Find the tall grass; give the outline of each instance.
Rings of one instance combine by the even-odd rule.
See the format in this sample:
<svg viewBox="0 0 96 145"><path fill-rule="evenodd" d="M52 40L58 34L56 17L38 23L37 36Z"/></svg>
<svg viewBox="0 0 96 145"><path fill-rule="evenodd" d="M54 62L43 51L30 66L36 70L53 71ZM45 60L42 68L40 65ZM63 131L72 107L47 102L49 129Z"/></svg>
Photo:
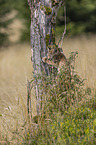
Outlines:
<svg viewBox="0 0 96 145"><path fill-rule="evenodd" d="M43 100L42 101L42 106L41 115L37 115L33 117L31 122L27 121L27 132L23 138L22 143L25 144L38 144L36 145L43 144L48 144L48 145L53 144L60 145L65 144L63 145L77 144L81 145L82 144L92 144L94 145L96 142L95 138L96 136L95 132L96 122L95 116L96 114L96 96L95 92L93 97L90 89L92 88L88 88L84 89L84 80L81 79L76 73L74 69L74 62L72 66L72 64L70 64L70 70L66 69L65 67L61 69L59 74L56 75L56 78L43 76L38 76L42 78L42 82L40 86L41 89L43 89L42 96ZM73 62L72 58L74 58L76 53L72 53L70 59L67 59L72 61ZM70 77L69 78L69 73L71 69ZM70 80L71 77L71 82ZM26 124L25 127L26 129Z"/></svg>
<svg viewBox="0 0 96 145"><path fill-rule="evenodd" d="M83 143L88 144L94 144L95 142L94 138L95 134L95 126L96 122L95 117L96 104L95 103L96 99L91 99L95 97L96 85L96 61L95 57L96 51L95 44L96 46L96 36L87 37L83 36L78 38L68 38L64 39L63 47L65 55L69 58L69 52L78 51L78 56L75 62L75 70L80 77L85 80L85 85L84 89L89 88L86 92L85 100L83 99L73 106L72 106L62 114L53 110L51 119L47 112L47 118L42 117L43 121L39 122L39 127L36 131L38 124L29 122L27 114L27 103L26 105L27 97L27 78L30 79L32 78L32 74L31 53L29 44L18 44L9 46L9 49L0 52L0 125L1 123L0 130L0 137L1 137L0 141L6 141L6 144L10 143L10 144L14 143L19 144L19 143L26 144L70 144ZM35 102L36 103L35 97L32 89L32 107L33 117L36 112ZM86 95L89 92L91 87L91 94Z"/></svg>

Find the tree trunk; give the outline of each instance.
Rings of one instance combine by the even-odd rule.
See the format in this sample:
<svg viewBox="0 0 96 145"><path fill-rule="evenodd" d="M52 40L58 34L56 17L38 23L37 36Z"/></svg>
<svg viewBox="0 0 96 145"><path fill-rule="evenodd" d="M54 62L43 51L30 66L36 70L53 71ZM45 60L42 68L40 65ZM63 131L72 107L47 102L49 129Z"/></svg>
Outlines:
<svg viewBox="0 0 96 145"><path fill-rule="evenodd" d="M46 72L47 75L51 74L50 73L48 65L43 63L42 60L43 57L46 56L47 56L47 46L55 44L55 34L52 32L55 32L55 28L56 18L57 12L59 8L64 2L64 0L28 0L29 6L30 6L31 14L31 35L30 33L31 43L32 59L34 72L35 82L34 86L35 90L36 102L37 114L41 113L40 112L41 104L41 100L42 90L40 90L39 85L41 82L41 80L39 76L42 76L42 71Z"/></svg>

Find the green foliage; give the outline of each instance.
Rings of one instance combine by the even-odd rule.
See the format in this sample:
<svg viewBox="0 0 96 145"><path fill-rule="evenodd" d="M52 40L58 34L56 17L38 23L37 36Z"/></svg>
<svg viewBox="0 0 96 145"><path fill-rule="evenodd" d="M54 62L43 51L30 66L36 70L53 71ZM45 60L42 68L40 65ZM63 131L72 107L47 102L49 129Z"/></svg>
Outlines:
<svg viewBox="0 0 96 145"><path fill-rule="evenodd" d="M32 128L30 129L29 127L28 132L23 138L23 144L30 144L35 145L33 144L42 145L49 144L47 145L53 144L60 145L64 144L65 145L72 145L76 144L80 145L82 144L91 145L95 144L96 130L96 117L95 119L96 113L96 97L89 97L93 94L91 94L91 89L89 88L88 87L85 91L82 86L84 85L83 80L75 73L74 68L74 63L77 53L71 52L69 59L68 57L68 62L70 65L69 73L66 68L62 68L59 73L54 77L53 73L49 76L47 77L43 75L41 79L43 84L40 84L41 88L42 90L43 88L42 97L43 98L42 105L42 110L41 115L33 117L33 123L32 125L30 124ZM69 75L70 77L71 75L71 81L70 79ZM70 71L71 69L71 73L70 75Z"/></svg>
<svg viewBox="0 0 96 145"><path fill-rule="evenodd" d="M0 0L0 46L4 45L5 43L5 41L6 43L8 39L7 30L9 28L7 28L11 21L7 19L7 15L12 9L11 1L12 2L11 0L8 1L4 0ZM10 4L10 8L9 6Z"/></svg>
<svg viewBox="0 0 96 145"><path fill-rule="evenodd" d="M77 107L73 107L75 106L69 108L68 111L64 111L62 115L61 114L60 112L56 113L55 110L52 113L51 117L50 117L47 112L47 118L44 120L42 115L42 118L39 122L37 130L37 132L35 128L33 135L32 132L28 132L26 136L24 138L23 143L28 144L30 144L29 143L33 145L34 144L41 145L41 144L45 145L46 144L51 145L49 144L54 144L58 145L58 144L62 145L63 144L68 145L72 144L72 145L76 144L80 145L82 144L91 145L95 145L96 141L95 139L96 135L96 120L95 115L96 117L96 112L93 108L86 106L82 104L83 105L78 105ZM90 102L89 100L88 104ZM95 100L96 102L96 99Z"/></svg>
<svg viewBox="0 0 96 145"><path fill-rule="evenodd" d="M96 21L95 17L96 9L95 10L96 1L92 0L82 0L79 2L76 0L69 0L67 1L66 2L67 18L67 35L71 36L74 35L80 34L84 32L89 32L96 33L96 29L95 27ZM57 18L57 34L59 30L59 27L63 26L62 28L62 32L64 28L64 8L62 7L59 12Z"/></svg>
<svg viewBox="0 0 96 145"><path fill-rule="evenodd" d="M14 7L19 13L19 15L17 17L21 18L19 19L24 21L23 22L23 23L25 27L21 29L21 34L22 32L21 37L21 41L30 41L30 31L31 17L30 6L29 8L28 1L26 0L16 0L14 3Z"/></svg>
<svg viewBox="0 0 96 145"><path fill-rule="evenodd" d="M84 80L82 79L75 73L74 68L74 64L75 58L77 54L77 52L73 52L70 55L69 59L68 57L68 66L66 67L62 67L59 73L57 73L55 79L54 76L54 72L52 72L52 76L51 77L49 76L47 77L43 75L41 79L42 79L42 82L44 82L41 86L43 85L43 89L46 93L47 98L47 102L46 107L48 104L48 107L51 113L54 111L56 112L60 111L61 113L66 109L68 109L70 105L72 105L81 100L84 95L83 91L84 91L82 86L85 84L83 84Z"/></svg>
<svg viewBox="0 0 96 145"><path fill-rule="evenodd" d="M67 17L67 35L69 36L80 35L80 34L89 32L96 33L96 29L95 26L96 22L95 15L96 11L95 7L96 3L94 0L69 0L64 4L66 5ZM30 8L29 8L27 0L18 0L14 2L15 4L15 8L19 11L19 15L18 16L24 20L25 27L22 31L22 33L21 40L25 41L30 40ZM60 35L63 32L64 28L64 18L65 16L64 11L64 7L61 7L59 11L57 16L56 27L56 35ZM54 4L56 3L52 0L52 1ZM50 12L49 15L51 12L50 10ZM57 2L56 4L58 4Z"/></svg>
<svg viewBox="0 0 96 145"><path fill-rule="evenodd" d="M75 72L74 67L75 59L77 55L77 52L72 52L69 57L67 62L71 65L70 68L72 72L71 74L72 78L70 83L70 80L69 75L66 74L66 68L62 68L60 73L58 74L54 77L53 73L48 77L43 75L43 76L37 75L42 78L42 84L40 84L41 88L42 91L43 89L42 96L43 99L42 104L42 111L40 115L37 115L32 118L32 121L30 118L30 114L26 115L26 111L24 111L23 116L24 122L19 129L17 124L15 132L12 127L12 135L11 141L8 141L11 139L0 135L2 138L1 142L2 141L7 141L6 144L10 144L12 143L24 145L56 145L88 145L95 145L96 139L96 93L94 94L92 93L92 89L88 88L84 89L83 82L83 81ZM37 77L35 73L33 77ZM2 119L3 115L0 115L1 119ZM9 130L10 133L11 129L8 126ZM32 82L33 84L34 78L30 83ZM71 84L71 89L70 87ZM18 122L19 124L19 119Z"/></svg>
<svg viewBox="0 0 96 145"><path fill-rule="evenodd" d="M85 107L86 108L80 107L74 109L72 108L69 109L69 111L65 111L65 112L62 117L59 113L58 113L56 117L52 123L51 124L50 128L51 136L53 137L56 144L62 144L62 143L67 145L74 144L90 144L90 143L94 144L95 142L95 125L96 127L95 121L96 123L95 116L95 111Z"/></svg>
<svg viewBox="0 0 96 145"><path fill-rule="evenodd" d="M8 35L1 32L0 33L0 46L4 45L4 44L8 38L7 36Z"/></svg>

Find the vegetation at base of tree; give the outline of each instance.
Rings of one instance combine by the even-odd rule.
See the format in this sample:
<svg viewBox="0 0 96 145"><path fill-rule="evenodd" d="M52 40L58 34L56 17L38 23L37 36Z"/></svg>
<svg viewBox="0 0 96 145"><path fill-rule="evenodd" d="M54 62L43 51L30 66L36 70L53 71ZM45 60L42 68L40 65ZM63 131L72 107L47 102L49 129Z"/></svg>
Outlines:
<svg viewBox="0 0 96 145"><path fill-rule="evenodd" d="M71 82L69 82L69 77L66 68L62 68L59 74L57 74L55 78L51 75L50 77L42 76L41 90L43 89L42 96L43 100L42 101L42 106L41 115L34 116L30 122L29 116L23 129L27 128L27 131L22 138L22 144L26 144L35 145L33 144L40 145L50 144L63 145L77 144L79 145L84 144L89 145L94 145L96 141L96 117L95 119L96 113L96 93L94 94L95 96L92 96L92 92L91 88L84 89L84 80L79 77L76 73L74 69L74 63L77 53L78 52L74 53L72 52L69 57L68 62L70 62L71 68L70 66L71 72ZM41 77L39 74L38 77ZM33 76L35 77L35 73Z"/></svg>
<svg viewBox="0 0 96 145"><path fill-rule="evenodd" d="M72 52L69 57L68 60L71 66L71 72L72 70L71 77L71 89L69 85L69 80L70 80L67 74L66 73L66 69L62 68L60 73L58 75L58 72L55 78L51 76L47 77L43 75L42 80L42 84L40 84L41 88L45 91L42 93L42 97L44 101L42 101L42 110L41 115L33 116L31 119L31 113L27 114L27 110L25 108L22 112L21 119L23 116L23 122L20 128L16 124L16 128L11 130L8 126L9 132L7 129L7 133L12 132L11 137L11 139L6 136L2 137L3 142L6 141L5 143L11 145L9 144L34 145L46 145L44 144L53 145L75 145L73 144L80 145L84 145L82 144L91 145L95 145L96 141L96 92L92 92L95 91L90 88L85 88L84 90L84 80L78 76L76 72L75 71L74 65L76 56L77 56L77 51L76 53ZM35 77L35 74L33 74L33 77ZM38 75L39 78L42 75ZM0 116L2 119L2 113ZM20 122L19 119L17 124ZM32 84L34 80L33 78L32 82Z"/></svg>
<svg viewBox="0 0 96 145"><path fill-rule="evenodd" d="M96 111L94 108L82 105L79 105L77 108L71 107L61 115L61 113L59 112L57 113L53 111L52 114L53 117L49 117L44 121L43 116L41 121L40 119L38 126L38 129L33 129L33 133L30 127L27 132L27 135L24 136L22 144L26 144L35 145L33 144L42 145L48 144L49 145L53 144L60 145L72 145L76 144L80 145L82 144L91 145L95 145L96 141L96 118L95 120ZM92 105L92 104L93 103L89 104ZM91 101L93 101L92 99Z"/></svg>
<svg viewBox="0 0 96 145"><path fill-rule="evenodd" d="M70 79L68 75L68 70L65 69L67 68L62 68L60 72L60 73L57 74L55 78L53 76L47 77L42 76L42 79L41 90L43 89L42 96L43 99L42 104L42 108L41 115L33 117L33 124L29 123L26 125L30 124L30 128L28 128L27 133L23 138L22 144L28 144L35 145L33 144L42 145L49 144L64 145L77 144L79 145L84 144L89 145L94 145L96 141L96 117L95 119L96 113L96 93L94 97L91 97L92 93L90 88L84 89L84 80L79 77L76 73L74 69L75 58L76 58L77 53L71 52L70 57L69 56L68 61L70 65L71 75L71 81L69 81Z"/></svg>

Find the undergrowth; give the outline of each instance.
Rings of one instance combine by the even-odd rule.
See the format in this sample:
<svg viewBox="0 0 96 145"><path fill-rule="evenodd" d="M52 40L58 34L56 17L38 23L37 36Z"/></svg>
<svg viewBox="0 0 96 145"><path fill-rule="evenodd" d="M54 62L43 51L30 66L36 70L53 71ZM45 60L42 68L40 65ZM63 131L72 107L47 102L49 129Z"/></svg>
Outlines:
<svg viewBox="0 0 96 145"><path fill-rule="evenodd" d="M93 97L91 88L84 89L84 80L79 77L74 68L75 59L77 54L72 52L69 58L68 59L68 63L69 69L62 67L59 73L58 72L54 78L53 74L52 72L51 76L46 77L46 75L41 76L42 82L42 84L40 84L41 89L43 90L42 95L42 106L41 115L34 116L32 121L33 122L29 123L31 127L27 129L27 133L24 137L23 140L23 144L42 145L72 145L76 144L81 145L85 144L88 145L90 144L95 145L96 141L96 117L95 119L96 111L96 93Z"/></svg>
<svg viewBox="0 0 96 145"><path fill-rule="evenodd" d="M92 92L91 88L85 88L84 90L84 80L78 76L78 75L75 71L74 65L77 52L75 53L71 53L69 58L68 59L68 63L69 69L62 67L59 73L57 73L55 77L53 77L53 73L49 76L44 75L40 76L42 80L40 86L40 87L43 91L42 92L42 101L41 103L42 107L41 111L41 115L34 116L31 121L29 114L29 116L22 127L22 131L21 138L17 144L32 145L95 145L96 143L96 92L94 95ZM18 137L17 135L17 139L18 141ZM34 80L31 81L34 82Z"/></svg>

